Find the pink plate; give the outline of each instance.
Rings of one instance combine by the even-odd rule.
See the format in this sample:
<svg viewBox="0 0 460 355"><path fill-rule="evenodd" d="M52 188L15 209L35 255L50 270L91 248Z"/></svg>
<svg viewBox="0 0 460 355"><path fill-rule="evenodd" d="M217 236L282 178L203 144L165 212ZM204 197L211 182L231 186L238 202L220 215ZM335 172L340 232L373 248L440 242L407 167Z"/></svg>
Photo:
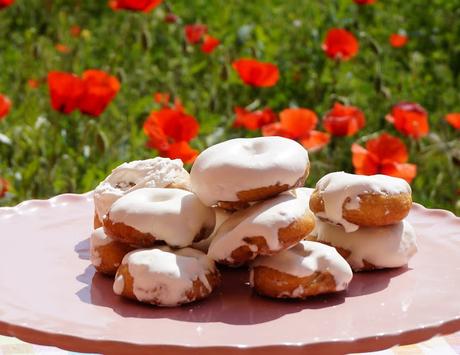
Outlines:
<svg viewBox="0 0 460 355"><path fill-rule="evenodd" d="M27 201L13 208L0 208L1 249L0 255L0 333L35 343L53 345L74 351L125 354L212 354L219 350L219 354L278 354L304 354L308 350L315 354L329 354L378 350L398 344L415 343L439 334L460 330L460 219L448 212L440 210L429 210L415 204L409 218L419 235L419 252L406 268L368 273L356 274L347 292L298 302L275 301L259 297L253 294L247 284L247 270L224 270L224 286L208 299L188 306L171 309L148 307L118 298L111 291L111 280L96 274L88 259L89 242L93 213L92 194L82 195L61 195L46 201Z"/></svg>

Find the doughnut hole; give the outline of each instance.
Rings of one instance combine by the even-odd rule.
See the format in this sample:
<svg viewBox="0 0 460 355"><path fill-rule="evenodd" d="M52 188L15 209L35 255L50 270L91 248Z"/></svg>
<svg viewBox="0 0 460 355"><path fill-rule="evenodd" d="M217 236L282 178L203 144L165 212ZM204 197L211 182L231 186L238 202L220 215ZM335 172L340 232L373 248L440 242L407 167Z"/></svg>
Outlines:
<svg viewBox="0 0 460 355"><path fill-rule="evenodd" d="M344 219L349 222L360 226L373 227L389 225L397 223L404 219L408 214L412 205L412 198L410 194L385 195L383 194L363 194L358 195L359 201L359 209L347 209L346 205L350 202L350 198L346 199L342 207L342 214ZM325 212L324 201L320 194L316 189L311 196L310 201L310 209L315 213Z"/></svg>
<svg viewBox="0 0 460 355"><path fill-rule="evenodd" d="M242 144L242 149L246 151L248 155L258 156L271 153L271 147L261 141L253 141Z"/></svg>
<svg viewBox="0 0 460 355"><path fill-rule="evenodd" d="M305 277L298 277L264 266L258 266L253 268L253 286L255 291L259 294L274 298L304 298L317 295L324 293L336 292L336 285L334 277L328 272L317 272Z"/></svg>

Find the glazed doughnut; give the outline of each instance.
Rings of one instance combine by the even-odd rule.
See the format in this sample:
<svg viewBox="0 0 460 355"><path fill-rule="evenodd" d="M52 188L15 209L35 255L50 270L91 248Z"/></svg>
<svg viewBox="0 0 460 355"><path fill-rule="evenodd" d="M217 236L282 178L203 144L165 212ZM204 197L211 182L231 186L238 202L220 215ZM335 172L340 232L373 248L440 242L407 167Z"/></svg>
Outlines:
<svg viewBox="0 0 460 355"><path fill-rule="evenodd" d="M364 271L376 269L401 267L407 264L410 259L417 251L416 235L414 230L410 223L405 220L393 225L378 227L363 227L354 232L346 233L340 226L336 226L322 221L317 221L317 241L330 245L336 248L341 255L346 259L354 271Z"/></svg>
<svg viewBox="0 0 460 355"><path fill-rule="evenodd" d="M196 195L188 191L174 188L142 188L125 195L116 201L111 207L103 220L105 231L109 237L128 244L140 247L152 247L160 241L174 247L186 247L209 236L214 229L215 221L215 215L212 209L203 205Z"/></svg>
<svg viewBox="0 0 460 355"><path fill-rule="evenodd" d="M307 151L298 143L291 139L274 137L244 138L233 139L212 146L203 151L197 158L192 167L190 175L192 191L196 193L205 205L210 206L217 205L226 209L234 210L248 207L249 202L264 200L277 195L282 192L295 187L303 186L309 172L309 161Z"/></svg>
<svg viewBox="0 0 460 355"><path fill-rule="evenodd" d="M222 208L216 207L212 209L215 213L215 220L216 220L214 229L210 236L209 237L198 242L192 244L191 248L197 249L205 253L207 253L211 242L213 240L216 233L218 229L232 214L233 213L229 211Z"/></svg>
<svg viewBox="0 0 460 355"><path fill-rule="evenodd" d="M178 159L173 160L166 158L157 157L152 159L134 161L122 164L113 170L110 175L97 186L94 192L95 215L94 222L95 229L102 225L101 220L114 202L122 196L137 189L148 187L156 187L160 188L169 187L190 190L189 174L183 167L182 161Z"/></svg>
<svg viewBox="0 0 460 355"><path fill-rule="evenodd" d="M115 275L117 270L121 263L124 256L135 248L131 246L114 240L107 236L102 228L98 228L92 232L90 239L90 259L92 264L98 272L111 276Z"/></svg>
<svg viewBox="0 0 460 355"><path fill-rule="evenodd" d="M213 261L200 251L190 248L179 249L174 251L166 246L158 248L138 250L131 252L125 256L115 278L113 289L116 294L132 299L159 306L175 306L205 298L219 285L221 280L220 275Z"/></svg>
<svg viewBox="0 0 460 355"><path fill-rule="evenodd" d="M314 217L308 207L308 194L305 188L300 188L283 193L272 199L258 203L244 210L237 211L224 222L217 231L209 247L208 255L217 262L231 266L240 266L260 255L273 255L296 244L306 236L314 227Z"/></svg>
<svg viewBox="0 0 460 355"><path fill-rule="evenodd" d="M374 175L370 176L349 174L344 172L335 172L326 175L319 180L310 199L310 208L319 218L341 226L348 232L356 231L361 226L369 226L367 227L390 225L401 221L409 212L412 204L411 191L410 185L403 179L382 175Z"/></svg>
<svg viewBox="0 0 460 355"><path fill-rule="evenodd" d="M338 292L346 289L353 276L352 270L343 257L333 248L316 242L302 241L297 245L274 256L259 257L252 263L250 271L250 284L258 294L276 298L304 298L324 293Z"/></svg>

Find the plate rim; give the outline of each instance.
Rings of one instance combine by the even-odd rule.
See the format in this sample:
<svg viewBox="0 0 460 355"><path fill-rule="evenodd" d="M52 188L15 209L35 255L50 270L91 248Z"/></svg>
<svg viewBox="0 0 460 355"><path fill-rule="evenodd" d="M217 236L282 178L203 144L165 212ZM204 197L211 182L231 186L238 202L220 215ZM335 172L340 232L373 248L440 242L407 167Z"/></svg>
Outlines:
<svg viewBox="0 0 460 355"><path fill-rule="evenodd" d="M335 340L312 343L283 343L275 345L249 346L197 346L190 344L181 345L165 344L144 344L133 342L94 339L75 335L61 334L44 330L40 330L30 327L8 323L0 320L0 333L7 336L12 336L29 343L58 347L69 351L118 354L125 354L128 349L136 348L136 354L151 354L153 349L157 355L170 354L184 354L191 351L195 354L199 353L215 354L217 350L221 354L227 353L242 352L258 352L265 353L270 350L273 355L274 351L281 352L294 350L299 352L312 351L316 354L340 354L383 350L395 346L414 344L431 338L438 335L447 335L460 330L460 315L452 319L441 321L422 328L393 333L377 334L373 336L343 340Z"/></svg>
<svg viewBox="0 0 460 355"><path fill-rule="evenodd" d="M309 343L283 343L272 345L199 346L192 344L175 345L171 344L148 344L129 341L104 340L70 334L54 332L4 321L0 319L0 334L15 337L24 341L42 345L53 346L72 351L111 353L123 353L129 348L136 348L136 354L150 353L155 349L157 354L183 354L193 351L194 353L213 354L217 351L224 352L261 352L271 351L282 352L286 351L303 352L307 350L313 350L318 354L339 354L352 352L375 351L385 349L394 346L412 344L427 340L437 335L447 335L460 330L460 314L455 317L432 323L421 328L378 334L371 336L315 342ZM14 206L0 207L0 216L5 213L20 214L20 210L34 204L38 204L37 208L42 208L53 205L64 199L91 200L94 191L89 191L85 193L66 193L57 195L47 199L36 199L26 200ZM413 208L420 209L425 213L435 213L449 219L454 219L454 223L460 223L460 218L451 211L427 208L419 203L413 202Z"/></svg>

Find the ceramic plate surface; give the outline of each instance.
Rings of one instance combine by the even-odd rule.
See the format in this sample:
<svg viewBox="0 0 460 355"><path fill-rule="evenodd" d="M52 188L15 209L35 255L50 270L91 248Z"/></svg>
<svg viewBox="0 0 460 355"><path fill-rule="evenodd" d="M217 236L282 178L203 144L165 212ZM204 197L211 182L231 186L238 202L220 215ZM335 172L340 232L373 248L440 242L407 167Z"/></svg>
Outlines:
<svg viewBox="0 0 460 355"><path fill-rule="evenodd" d="M418 233L419 251L406 268L356 274L347 292L298 302L269 300L253 294L247 284L248 274L246 270L223 270L223 286L208 299L191 305L173 309L151 307L124 300L113 294L111 280L95 273L89 261L89 237L92 228L93 210L92 193L82 195L65 194L46 200L27 201L13 208L0 208L0 333L17 337L29 342L56 346L75 351L120 354L136 353L175 354L223 354L305 354L306 349L315 354L333 354L383 349L393 345L419 342L438 334L460 330L460 219L448 212L440 210L430 210L415 204L408 218Z"/></svg>

